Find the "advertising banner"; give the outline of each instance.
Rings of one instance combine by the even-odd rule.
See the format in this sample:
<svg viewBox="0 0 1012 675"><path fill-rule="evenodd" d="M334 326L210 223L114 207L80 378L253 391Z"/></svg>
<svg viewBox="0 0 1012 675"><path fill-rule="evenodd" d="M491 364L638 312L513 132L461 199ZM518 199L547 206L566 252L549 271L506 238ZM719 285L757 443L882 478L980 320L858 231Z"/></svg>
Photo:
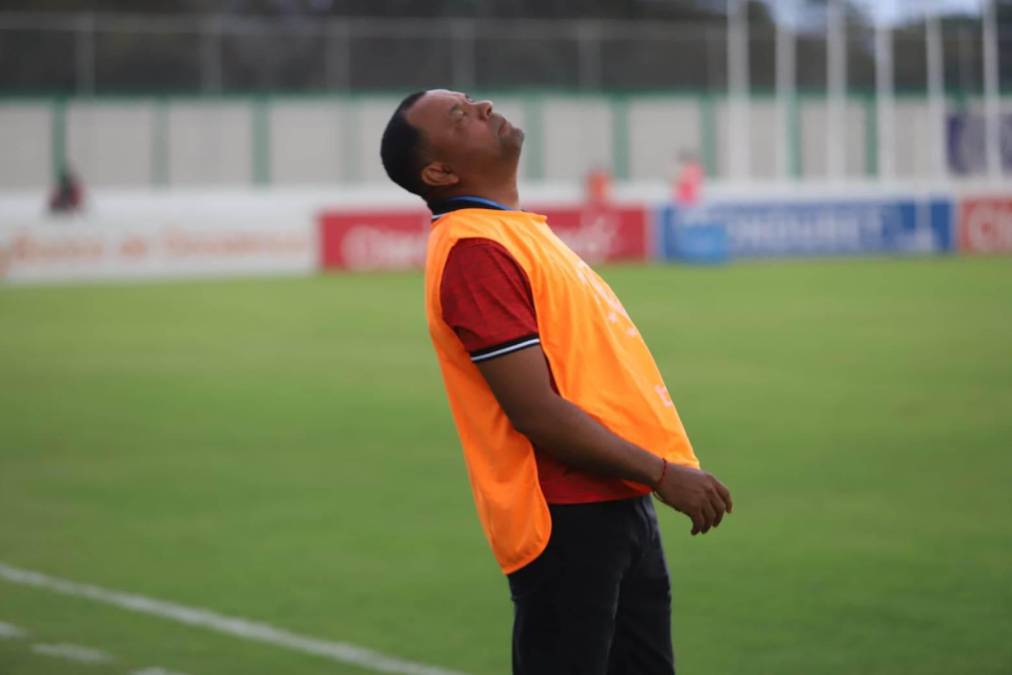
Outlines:
<svg viewBox="0 0 1012 675"><path fill-rule="evenodd" d="M984 114L961 112L948 115L947 121L947 160L951 173L958 175L980 175L987 173L987 157L986 152L987 134ZM1012 114L1004 114L1000 116L999 126L1001 166L1005 172L1012 172Z"/></svg>
<svg viewBox="0 0 1012 675"><path fill-rule="evenodd" d="M245 224L211 228L203 228L196 225L168 224L121 226L41 221L37 224L0 229L0 281L19 282L50 282L98 280L273 274L310 274L315 267L316 248L310 225Z"/></svg>
<svg viewBox="0 0 1012 675"><path fill-rule="evenodd" d="M958 222L958 244L960 252L975 253L989 253L1012 252L1012 197L979 197L965 199L960 203Z"/></svg>
<svg viewBox="0 0 1012 675"><path fill-rule="evenodd" d="M707 251L710 256L722 254L732 257L776 257L892 253L909 254L943 252L952 249L952 206L949 200L878 199L844 201L750 202L722 202L693 208L663 207L658 218L661 254L668 259L686 259L686 253L679 245L695 227L723 228L723 239L726 251L714 252L711 246ZM711 241L721 240L714 236Z"/></svg>
<svg viewBox="0 0 1012 675"><path fill-rule="evenodd" d="M321 213L318 219L319 233L320 266L324 269L336 268L356 271L406 269L422 267L425 259L427 238L431 220L430 214L425 210L399 211L364 210L355 212L331 211Z"/></svg>
<svg viewBox="0 0 1012 675"><path fill-rule="evenodd" d="M382 210L342 211L322 212L318 217L321 267L325 269L342 269L359 271L421 268L424 264L428 233L431 226L431 215L427 210L407 211ZM588 263L645 260L649 254L647 210L643 207L599 206L532 207L528 210L547 216L549 225L562 240Z"/></svg>
<svg viewBox="0 0 1012 675"><path fill-rule="evenodd" d="M547 216L549 226L566 244L584 260L590 264L618 261L645 261L649 254L648 231L648 210L641 206L629 207L589 205L585 207L549 207L531 210Z"/></svg>

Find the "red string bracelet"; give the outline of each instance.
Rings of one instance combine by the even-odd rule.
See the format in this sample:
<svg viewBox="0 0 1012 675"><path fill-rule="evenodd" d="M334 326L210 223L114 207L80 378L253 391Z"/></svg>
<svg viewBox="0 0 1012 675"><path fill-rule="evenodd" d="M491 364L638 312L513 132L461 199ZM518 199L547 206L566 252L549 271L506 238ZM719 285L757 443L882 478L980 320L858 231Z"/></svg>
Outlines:
<svg viewBox="0 0 1012 675"><path fill-rule="evenodd" d="M665 458L661 458L663 463L662 471L658 479L654 484L653 489L655 491L659 488L665 477L668 469L668 463Z"/></svg>

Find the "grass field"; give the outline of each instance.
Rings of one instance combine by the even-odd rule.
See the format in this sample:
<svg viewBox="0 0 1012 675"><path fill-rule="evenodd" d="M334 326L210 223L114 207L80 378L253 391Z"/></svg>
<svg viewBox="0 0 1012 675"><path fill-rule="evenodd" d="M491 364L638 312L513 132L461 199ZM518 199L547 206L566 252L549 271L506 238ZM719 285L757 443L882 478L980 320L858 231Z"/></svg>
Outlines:
<svg viewBox="0 0 1012 675"><path fill-rule="evenodd" d="M423 318L418 274L0 290L0 563L270 623L289 630L478 675L507 673L511 610L505 584L481 535ZM667 510L660 513L674 588L674 633L681 674L1011 673L1012 652L1012 258L743 264L724 268L620 267L603 270L651 345L703 463L734 490L736 511L716 533L691 539L688 520ZM25 629L27 637L0 640L0 674L127 673L150 665L194 675L361 673L354 667L0 579L0 621ZM32 652L35 642L84 644L115 655L113 664L80 664Z"/></svg>

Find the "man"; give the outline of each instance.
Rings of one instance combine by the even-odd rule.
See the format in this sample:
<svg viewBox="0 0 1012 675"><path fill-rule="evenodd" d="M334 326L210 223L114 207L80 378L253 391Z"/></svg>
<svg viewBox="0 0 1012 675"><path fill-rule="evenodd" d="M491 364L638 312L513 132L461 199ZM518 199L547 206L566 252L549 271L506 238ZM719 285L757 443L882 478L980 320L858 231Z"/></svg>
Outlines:
<svg viewBox="0 0 1012 675"><path fill-rule="evenodd" d="M542 216L519 210L517 170L524 134L485 102L445 89L410 94L396 109L383 135L380 155L391 180L425 199L434 216L427 252L425 290L429 328L464 451L478 515L495 556L508 579L514 605L513 672L519 674L669 674L675 672L670 632L670 586L650 492L692 519L692 535L715 528L732 508L730 493L714 477L702 471L650 353L624 308L607 284L553 234Z"/></svg>

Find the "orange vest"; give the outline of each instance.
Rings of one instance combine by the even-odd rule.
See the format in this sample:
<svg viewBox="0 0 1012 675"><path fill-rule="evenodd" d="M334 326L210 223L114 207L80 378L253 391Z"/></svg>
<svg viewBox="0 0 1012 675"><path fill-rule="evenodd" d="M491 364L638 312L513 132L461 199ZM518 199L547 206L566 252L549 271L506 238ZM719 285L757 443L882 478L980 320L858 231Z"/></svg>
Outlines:
<svg viewBox="0 0 1012 675"><path fill-rule="evenodd" d="M495 241L509 251L526 274L531 286L541 344L560 394L617 435L672 462L695 467L700 466L667 389L644 340L610 287L551 231L544 216L528 212L467 208L446 213L435 221L429 237L425 273L425 295L428 324L463 449L479 519L502 571L508 575L535 559L545 549L551 533L551 517L539 485L532 443L512 426L475 364L452 329L441 319L440 286L444 266L454 243L463 238L483 238ZM650 488L630 482L647 494Z"/></svg>

